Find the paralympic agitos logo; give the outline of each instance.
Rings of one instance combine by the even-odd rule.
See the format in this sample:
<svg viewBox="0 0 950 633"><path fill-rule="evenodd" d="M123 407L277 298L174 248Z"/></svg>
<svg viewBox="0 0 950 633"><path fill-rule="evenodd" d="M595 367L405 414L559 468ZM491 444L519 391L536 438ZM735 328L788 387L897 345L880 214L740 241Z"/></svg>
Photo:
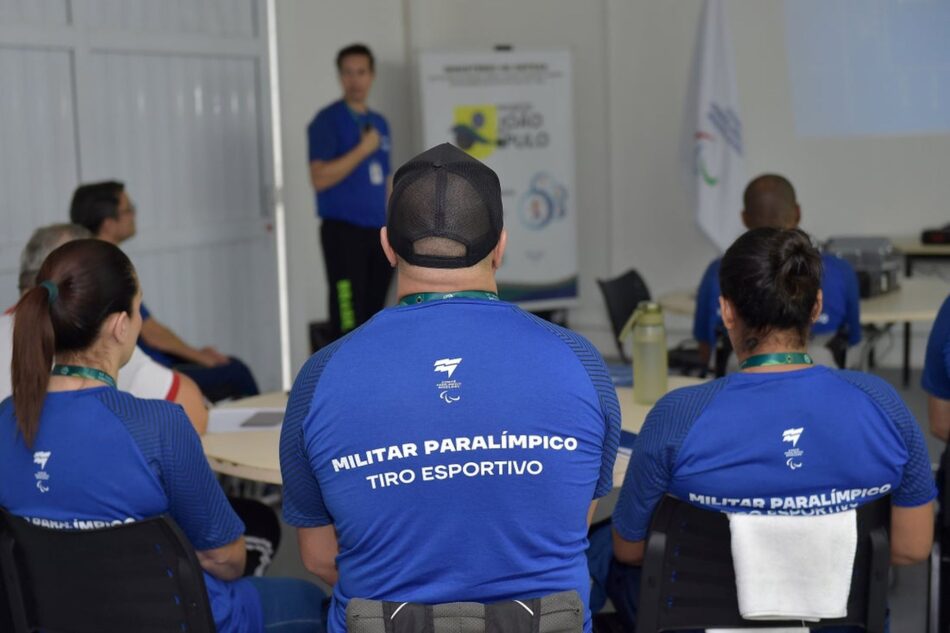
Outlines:
<svg viewBox="0 0 950 633"><path fill-rule="evenodd" d="M714 187L719 183L722 165L725 159L725 154L730 151L734 151L737 155L742 156L742 128L740 120L734 110L728 107L723 107L713 101L705 115L710 128L698 129L694 134L694 170L701 177L704 184L710 187Z"/></svg>

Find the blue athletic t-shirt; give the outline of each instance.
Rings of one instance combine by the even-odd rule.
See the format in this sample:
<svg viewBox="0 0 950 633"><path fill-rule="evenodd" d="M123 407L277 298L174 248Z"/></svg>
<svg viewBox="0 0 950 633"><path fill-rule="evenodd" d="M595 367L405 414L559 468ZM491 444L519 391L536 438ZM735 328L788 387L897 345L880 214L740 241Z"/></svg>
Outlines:
<svg viewBox="0 0 950 633"><path fill-rule="evenodd" d="M386 221L387 179L390 173L390 151L391 143L388 123L381 114L371 111L363 114L352 111L342 99L319 111L308 127L308 146L309 160L329 161L344 155L359 144L364 126L372 125L381 136L380 147L337 184L316 194L318 217L346 222L360 227L377 228L384 226Z"/></svg>
<svg viewBox="0 0 950 633"><path fill-rule="evenodd" d="M172 357L157 349L145 343L141 336L140 336L137 342L138 347L156 362L166 367L170 368L174 366L175 361ZM140 313L143 323L149 319L151 315L144 302L140 303Z"/></svg>
<svg viewBox="0 0 950 633"><path fill-rule="evenodd" d="M650 412L635 445L613 517L616 531L628 541L644 540L654 509L665 493L708 509L769 514L810 515L845 511L890 493L893 505L912 507L930 502L936 494L928 453L920 428L893 388L881 379L862 373L817 366L803 370L771 373L737 373L702 385L675 390L660 400Z"/></svg>
<svg viewBox="0 0 950 633"><path fill-rule="evenodd" d="M26 446L16 427L12 397L0 403L0 471L0 506L37 524L56 529L90 529L133 521L168 513L174 518L196 550L214 549L233 542L243 534L244 527L227 500L208 465L198 437L180 406L163 401L138 399L109 387L48 393L42 409L39 430L31 448ZM263 631L263 617L259 595L248 580L225 582L205 573L204 577L218 633Z"/></svg>
<svg viewBox="0 0 950 633"><path fill-rule="evenodd" d="M433 604L456 601L492 602L574 589L587 605L590 582L586 559L586 512L591 502L612 490L612 470L619 439L620 412L615 390L598 351L583 337L543 321L506 302L471 299L451 299L383 310L348 336L317 352L300 371L291 394L281 434L281 466L284 484L284 518L298 528L335 525L340 549L328 631L345 632L345 607L352 597ZM590 613L585 614L585 631L590 631Z"/></svg>
<svg viewBox="0 0 950 633"><path fill-rule="evenodd" d="M928 341L923 374L921 383L924 390L935 397L945 400L950 400L950 295L944 302L933 325Z"/></svg>
<svg viewBox="0 0 950 633"><path fill-rule="evenodd" d="M849 345L856 345L861 339L858 277L848 262L834 255L826 253L822 255L823 274L821 286L823 297L823 311L812 328L813 334L829 334L837 332L842 326L847 326ZM709 265L702 278L697 294L693 331L694 340L714 345L716 339L716 330L722 326L719 304L720 290L719 275L721 262L721 258L715 260Z"/></svg>

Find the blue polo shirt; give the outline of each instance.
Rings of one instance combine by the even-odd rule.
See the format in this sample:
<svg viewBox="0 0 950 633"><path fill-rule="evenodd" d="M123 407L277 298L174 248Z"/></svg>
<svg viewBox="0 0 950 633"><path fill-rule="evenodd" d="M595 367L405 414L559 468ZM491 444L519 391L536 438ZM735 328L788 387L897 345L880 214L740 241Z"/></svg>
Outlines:
<svg viewBox="0 0 950 633"><path fill-rule="evenodd" d="M309 161L329 161L344 155L359 144L364 126L372 125L381 136L380 145L376 152L358 165L353 171L337 184L316 194L317 211L320 218L343 221L364 228L380 228L386 224L387 180L390 173L390 135L387 120L378 113L372 111L362 114L352 111L342 99L318 112L308 127L308 141Z"/></svg>
<svg viewBox="0 0 950 633"><path fill-rule="evenodd" d="M145 343L141 336L140 336L137 342L138 347L156 362L168 368L172 368L176 363L174 359L160 350ZM140 313L143 323L152 317L144 302L140 303Z"/></svg>
<svg viewBox="0 0 950 633"><path fill-rule="evenodd" d="M335 526L340 548L336 561L339 573L329 617L329 632L345 632L345 607L352 597L433 604L456 601L493 602L575 589L587 605L590 582L587 564L587 510L592 501L612 490L612 470L619 440L620 414L615 390L598 351L580 335L542 321L507 302L464 298L385 309L348 336L319 351L303 367L292 390L281 435L281 467L284 484L284 519L296 527ZM585 631L590 631L590 611L585 614Z"/></svg>
<svg viewBox="0 0 950 633"><path fill-rule="evenodd" d="M850 264L844 260L826 252L822 257L823 272L821 286L823 297L823 310L812 329L813 334L833 334L843 326L848 326L848 345L856 345L861 339L859 292L857 276ZM721 259L716 259L708 267L703 276L697 293L696 310L694 317L693 334L694 339L711 345L715 343L717 329L723 327L719 307L720 288L719 277Z"/></svg>
<svg viewBox="0 0 950 633"><path fill-rule="evenodd" d="M660 400L650 412L636 441L613 518L616 531L628 541L644 540L653 511L665 493L705 508L720 511L785 515L819 515L849 510L890 493L893 505L911 507L925 504L937 496L928 454L920 427L893 388L881 379L863 373L816 366L804 370L770 373L738 373L698 386L675 390Z"/></svg>
<svg viewBox="0 0 950 633"><path fill-rule="evenodd" d="M926 352L924 370L921 383L924 390L936 398L950 401L950 295L944 302L933 325L929 338Z"/></svg>
<svg viewBox="0 0 950 633"><path fill-rule="evenodd" d="M37 524L56 529L89 529L120 524L168 513L174 518L196 550L209 550L229 544L244 534L244 527L227 500L208 465L198 437L180 406L163 401L139 399L109 387L50 393L45 397L38 432L31 447L26 446L16 427L12 397L0 403L0 483L0 506ZM247 580L225 582L205 573L204 577L217 629L221 633L263 631L263 618L259 593Z"/></svg>

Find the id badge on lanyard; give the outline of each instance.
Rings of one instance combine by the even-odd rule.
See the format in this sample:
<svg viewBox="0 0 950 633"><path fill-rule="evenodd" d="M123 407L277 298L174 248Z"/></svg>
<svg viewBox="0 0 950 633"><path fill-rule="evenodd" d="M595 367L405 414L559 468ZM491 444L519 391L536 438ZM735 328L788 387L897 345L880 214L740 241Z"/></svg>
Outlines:
<svg viewBox="0 0 950 633"><path fill-rule="evenodd" d="M369 174L371 185L382 185L384 181L383 169L379 161L374 159L369 164Z"/></svg>

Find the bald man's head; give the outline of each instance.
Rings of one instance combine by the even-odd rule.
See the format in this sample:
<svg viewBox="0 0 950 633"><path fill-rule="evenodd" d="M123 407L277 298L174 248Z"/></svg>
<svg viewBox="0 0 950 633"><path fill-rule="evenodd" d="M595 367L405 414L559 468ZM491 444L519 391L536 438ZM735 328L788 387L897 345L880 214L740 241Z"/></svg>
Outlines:
<svg viewBox="0 0 950 633"><path fill-rule="evenodd" d="M800 210L792 184L783 176L776 174L763 174L752 180L747 186L743 195L744 209L742 213L743 222L748 229L765 228L790 229L798 226L800 219Z"/></svg>

